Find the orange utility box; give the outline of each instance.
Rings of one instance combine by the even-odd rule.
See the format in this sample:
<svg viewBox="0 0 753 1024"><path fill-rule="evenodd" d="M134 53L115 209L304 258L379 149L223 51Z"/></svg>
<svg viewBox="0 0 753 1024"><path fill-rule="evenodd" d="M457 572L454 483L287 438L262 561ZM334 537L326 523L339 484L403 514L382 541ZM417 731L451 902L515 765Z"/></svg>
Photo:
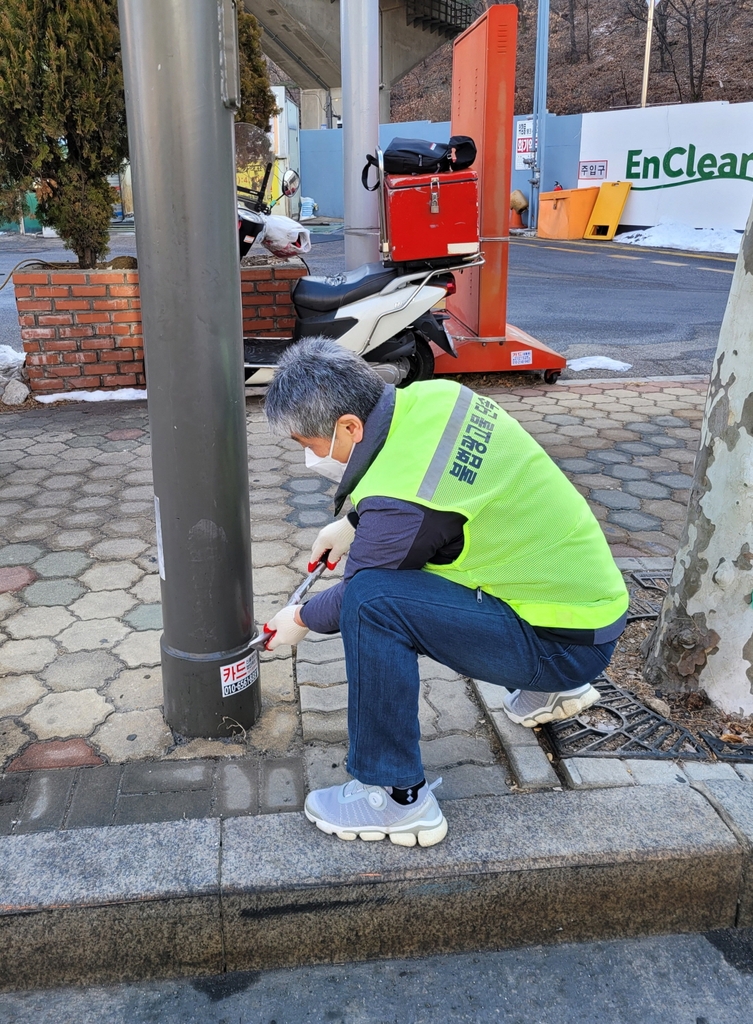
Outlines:
<svg viewBox="0 0 753 1024"><path fill-rule="evenodd" d="M479 221L478 180L475 171L468 169L461 171L413 175L386 175L384 180L385 224L389 248L389 259L394 262L420 261L479 253Z"/></svg>
<svg viewBox="0 0 753 1024"><path fill-rule="evenodd" d="M599 186L579 189L560 190L540 193L537 237L552 239L583 239L588 224L599 193Z"/></svg>

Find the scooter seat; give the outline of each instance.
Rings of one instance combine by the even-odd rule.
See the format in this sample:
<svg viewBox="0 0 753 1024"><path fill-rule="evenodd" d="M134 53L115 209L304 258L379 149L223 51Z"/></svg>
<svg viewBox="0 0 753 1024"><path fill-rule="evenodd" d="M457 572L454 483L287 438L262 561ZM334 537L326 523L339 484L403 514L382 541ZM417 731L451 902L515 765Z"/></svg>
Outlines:
<svg viewBox="0 0 753 1024"><path fill-rule="evenodd" d="M344 304L376 294L397 275L397 270L386 268L380 263L369 263L351 271L329 277L308 276L300 278L292 293L293 300L300 313L301 309L313 312L325 312L340 308Z"/></svg>

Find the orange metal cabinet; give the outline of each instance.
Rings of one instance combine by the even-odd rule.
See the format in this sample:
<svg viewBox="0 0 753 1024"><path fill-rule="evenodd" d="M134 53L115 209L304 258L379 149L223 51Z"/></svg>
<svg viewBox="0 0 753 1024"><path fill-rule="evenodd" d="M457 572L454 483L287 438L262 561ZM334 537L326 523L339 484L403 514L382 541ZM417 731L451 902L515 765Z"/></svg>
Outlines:
<svg viewBox="0 0 753 1024"><path fill-rule="evenodd" d="M599 191L599 186L580 189L559 190L541 193L539 199L539 212L537 233L539 237L553 239L582 239L592 213Z"/></svg>
<svg viewBox="0 0 753 1024"><path fill-rule="evenodd" d="M436 373L454 373L515 370L543 370L554 380L567 361L542 343L506 322L509 233L509 211L515 80L516 39L518 7L512 4L494 4L454 41L453 58L452 135L469 135L476 143L478 156L474 164L479 183L480 246L485 258L485 265L455 273L457 292L447 298L446 307L450 317L446 325L455 342L458 359L434 349Z"/></svg>
<svg viewBox="0 0 753 1024"><path fill-rule="evenodd" d="M479 248L477 176L473 169L455 172L413 175L389 175L385 177L385 211L390 260L400 262L478 253Z"/></svg>

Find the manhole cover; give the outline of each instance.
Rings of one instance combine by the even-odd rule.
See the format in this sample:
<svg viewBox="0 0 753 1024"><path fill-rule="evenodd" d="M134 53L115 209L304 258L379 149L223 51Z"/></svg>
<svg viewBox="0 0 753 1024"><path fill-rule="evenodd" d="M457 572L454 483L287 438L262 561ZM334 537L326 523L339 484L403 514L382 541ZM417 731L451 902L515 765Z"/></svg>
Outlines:
<svg viewBox="0 0 753 1024"><path fill-rule="evenodd" d="M630 694L614 685L606 675L602 675L593 684L601 693L600 700L580 715L562 722L546 724L544 728L554 751L559 758L578 757L621 757L663 759L708 760L708 754L691 733L643 705Z"/></svg>

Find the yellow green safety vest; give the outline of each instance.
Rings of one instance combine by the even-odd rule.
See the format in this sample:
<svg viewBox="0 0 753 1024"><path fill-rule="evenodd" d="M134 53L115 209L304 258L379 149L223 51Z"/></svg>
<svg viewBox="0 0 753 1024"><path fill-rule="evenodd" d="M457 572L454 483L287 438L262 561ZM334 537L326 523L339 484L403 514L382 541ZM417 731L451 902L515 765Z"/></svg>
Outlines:
<svg viewBox="0 0 753 1024"><path fill-rule="evenodd" d="M386 442L350 496L356 508L367 497L383 496L416 503L432 509L458 513L465 517L463 552L448 565L427 564L423 569L470 588L479 589L505 601L529 624L540 627L595 630L611 625L623 615L628 605L628 592L598 523L584 499L532 437L495 402L451 381L426 381L396 391L394 413Z"/></svg>

